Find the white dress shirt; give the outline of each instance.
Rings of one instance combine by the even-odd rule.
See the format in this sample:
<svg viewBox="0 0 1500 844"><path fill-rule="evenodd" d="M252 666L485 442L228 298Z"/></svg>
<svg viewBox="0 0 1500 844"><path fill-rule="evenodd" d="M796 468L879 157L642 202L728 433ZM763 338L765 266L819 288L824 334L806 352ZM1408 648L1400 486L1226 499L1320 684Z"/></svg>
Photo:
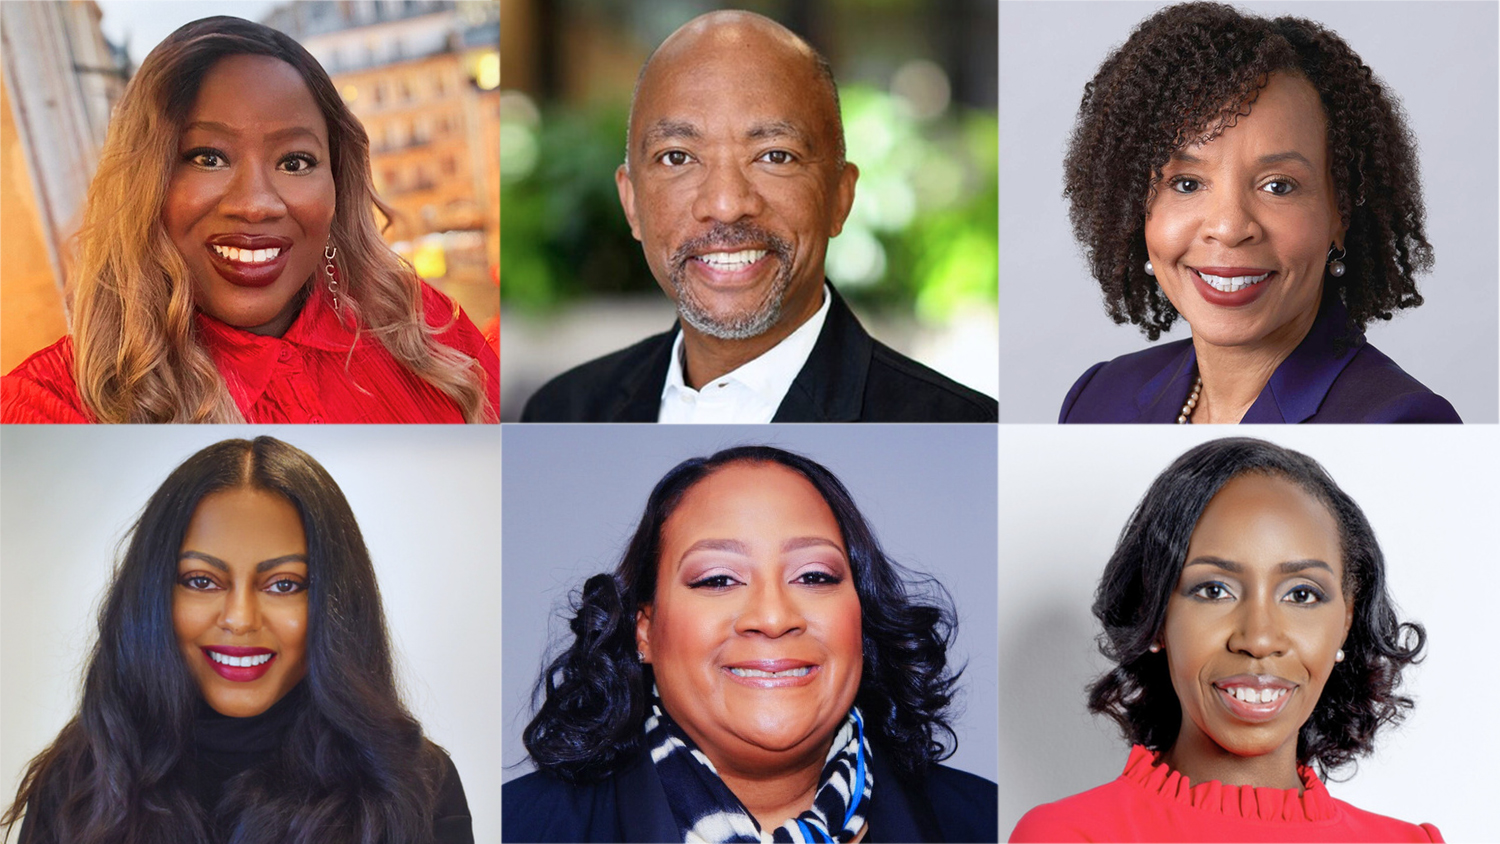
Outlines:
<svg viewBox="0 0 1500 844"><path fill-rule="evenodd" d="M815 314L774 347L736 369L715 379L700 390L695 390L685 384L683 364L683 335L679 330L672 347L670 364L661 398L658 423L769 423L810 355L820 333L830 307L831 297L825 284L821 306Z"/></svg>

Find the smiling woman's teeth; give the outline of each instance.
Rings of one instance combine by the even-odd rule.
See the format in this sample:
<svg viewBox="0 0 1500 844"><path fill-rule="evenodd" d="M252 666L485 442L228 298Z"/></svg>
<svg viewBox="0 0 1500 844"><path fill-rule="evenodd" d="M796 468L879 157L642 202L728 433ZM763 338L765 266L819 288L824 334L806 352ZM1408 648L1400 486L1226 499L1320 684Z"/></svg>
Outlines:
<svg viewBox="0 0 1500 844"><path fill-rule="evenodd" d="M212 248L222 257L230 261L238 263L263 263L273 260L279 256L281 248L274 248L253 250L217 245Z"/></svg>
<svg viewBox="0 0 1500 844"><path fill-rule="evenodd" d="M1267 688L1258 690L1243 686L1226 688L1225 690L1242 702L1254 704L1270 703L1285 695L1288 690L1280 688Z"/></svg>
<svg viewBox="0 0 1500 844"><path fill-rule="evenodd" d="M779 672L769 672L747 668L730 668L729 671L737 676L751 678L778 678L807 676L811 669L810 665L802 667Z"/></svg>
<svg viewBox="0 0 1500 844"><path fill-rule="evenodd" d="M697 260L704 262L716 270L727 271L735 271L745 268L759 260L767 254L767 250L752 250L733 252L723 252L707 253L697 256Z"/></svg>
<svg viewBox="0 0 1500 844"><path fill-rule="evenodd" d="M1272 273L1249 276L1224 277L1207 274L1200 271L1199 275L1208 285L1221 292L1235 292L1267 279Z"/></svg>
<svg viewBox="0 0 1500 844"><path fill-rule="evenodd" d="M241 657L229 656L213 651L208 651L209 657L214 661L231 667L251 667L263 664L270 660L274 654L263 654Z"/></svg>

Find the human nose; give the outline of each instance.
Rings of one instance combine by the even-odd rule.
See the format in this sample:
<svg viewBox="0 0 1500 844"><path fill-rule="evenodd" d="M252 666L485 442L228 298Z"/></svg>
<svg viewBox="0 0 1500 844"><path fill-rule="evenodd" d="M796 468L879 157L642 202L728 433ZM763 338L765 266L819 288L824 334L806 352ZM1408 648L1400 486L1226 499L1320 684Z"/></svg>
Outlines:
<svg viewBox="0 0 1500 844"><path fill-rule="evenodd" d="M252 590L245 588L232 588L225 593L218 622L220 628L233 635L241 635L258 629L260 625L258 595Z"/></svg>
<svg viewBox="0 0 1500 844"><path fill-rule="evenodd" d="M1236 613L1235 628L1228 643L1229 650L1258 659L1285 654L1288 646L1283 623L1273 601L1267 598L1252 598L1241 602Z"/></svg>
<svg viewBox="0 0 1500 844"><path fill-rule="evenodd" d="M755 633L774 638L805 629L806 621L796 601L780 583L763 583L751 588L747 594L748 603L743 609L736 621L736 632L743 634Z"/></svg>
<svg viewBox="0 0 1500 844"><path fill-rule="evenodd" d="M253 222L280 217L286 213L286 206L275 186L271 175L261 166L251 164L239 166L235 168L220 204L221 210L228 216Z"/></svg>
<svg viewBox="0 0 1500 844"><path fill-rule="evenodd" d="M730 223L758 214L762 207L762 198L749 175L737 165L730 163L713 163L706 165L705 175L697 190L694 207L694 215L699 221Z"/></svg>
<svg viewBox="0 0 1500 844"><path fill-rule="evenodd" d="M1231 189L1211 192L1203 227L1204 237L1227 246L1234 246L1257 239L1263 234L1245 191Z"/></svg>

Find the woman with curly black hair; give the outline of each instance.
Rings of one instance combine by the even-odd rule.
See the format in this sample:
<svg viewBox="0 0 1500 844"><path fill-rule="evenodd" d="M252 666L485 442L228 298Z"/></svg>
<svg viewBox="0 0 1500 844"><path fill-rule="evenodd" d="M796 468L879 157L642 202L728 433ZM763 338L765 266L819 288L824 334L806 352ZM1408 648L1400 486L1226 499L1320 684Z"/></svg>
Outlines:
<svg viewBox="0 0 1500 844"><path fill-rule="evenodd" d="M1383 556L1363 512L1310 457L1263 441L1235 437L1208 442L1187 452L1158 476L1128 521L1097 589L1093 611L1103 627L1099 649L1117 666L1091 684L1089 710L1112 718L1134 745L1122 775L1110 784L1030 810L1013 831L1011 841L1442 841L1437 831L1361 810L1330 796L1319 777L1372 750L1375 733L1385 724L1399 722L1414 701L1398 692L1402 669L1418 659L1426 639L1422 625L1399 621L1386 588Z"/></svg>
<svg viewBox="0 0 1500 844"><path fill-rule="evenodd" d="M1063 168L1072 224L1114 321L1136 323L1154 341L1182 316L1193 337L1097 364L1074 383L1059 414L1062 422L1459 422L1455 410L1364 340L1365 325L1423 303L1414 278L1432 266L1414 142L1395 97L1337 34L1301 17L1259 18L1220 4L1190 3L1165 8L1141 24L1087 84Z"/></svg>
<svg viewBox="0 0 1500 844"><path fill-rule="evenodd" d="M15 798L0 817L5 833L20 819L22 844L473 844L471 820L459 775L448 755L429 740L400 699L375 572L351 508L337 484L309 454L272 437L225 440L202 449L174 470L150 498L134 527L103 604L77 715L27 768Z"/></svg>
<svg viewBox="0 0 1500 844"><path fill-rule="evenodd" d="M525 744L539 771L504 785L503 838L508 841L711 841L996 840L996 787L986 780L936 764L951 754L955 738L946 716L958 675L946 661L956 616L942 587L921 589L886 557L845 486L813 460L769 446L744 446L681 462L657 483L615 573L592 576L584 585L570 623L573 639L537 680L545 700L524 733Z"/></svg>

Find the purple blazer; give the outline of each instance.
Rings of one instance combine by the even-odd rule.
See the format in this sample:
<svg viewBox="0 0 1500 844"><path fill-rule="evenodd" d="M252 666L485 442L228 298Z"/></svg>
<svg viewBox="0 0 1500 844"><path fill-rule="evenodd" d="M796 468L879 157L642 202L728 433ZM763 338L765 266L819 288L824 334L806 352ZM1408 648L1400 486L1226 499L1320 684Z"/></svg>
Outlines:
<svg viewBox="0 0 1500 844"><path fill-rule="evenodd" d="M1361 337L1356 346L1336 356L1333 343L1344 324L1346 311L1337 300L1325 303L1307 336L1277 369L1241 421L1247 423L1458 423L1462 421L1451 405L1415 379ZM1075 382L1063 402L1059 423L1174 423L1190 392L1196 370L1196 353L1190 339L1168 343L1092 366Z"/></svg>

